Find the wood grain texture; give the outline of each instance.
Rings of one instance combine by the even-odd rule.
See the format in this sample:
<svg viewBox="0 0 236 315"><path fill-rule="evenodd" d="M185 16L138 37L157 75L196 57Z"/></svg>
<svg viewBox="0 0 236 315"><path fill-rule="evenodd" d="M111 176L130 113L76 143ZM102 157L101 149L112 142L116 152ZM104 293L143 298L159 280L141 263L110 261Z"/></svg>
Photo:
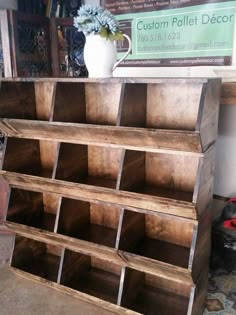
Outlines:
<svg viewBox="0 0 236 315"><path fill-rule="evenodd" d="M4 220L6 217L7 209L8 205L8 201L10 190L9 184L0 176L0 196L1 194L0 203L0 221Z"/></svg>
<svg viewBox="0 0 236 315"><path fill-rule="evenodd" d="M172 129L181 130L185 130L194 131L196 126L199 107L202 87L202 84L190 84L192 83L186 85L178 84L178 82L167 83L169 84L148 84L147 93L147 127L152 128Z"/></svg>
<svg viewBox="0 0 236 315"><path fill-rule="evenodd" d="M211 211L208 207L208 209L206 209L203 216L199 219L196 233L197 234L193 236L196 238L194 244L194 240L193 238L192 248L191 246L192 255L190 256L189 267L192 271L192 277L195 283L196 283L199 278L200 278L203 271L207 272L209 264L210 255L211 249L211 228L212 224Z"/></svg>
<svg viewBox="0 0 236 315"><path fill-rule="evenodd" d="M39 143L39 147L40 157L41 167L44 171L47 174L51 174L48 176L52 177L56 176L55 175L56 168L59 151L59 142L45 141L40 140Z"/></svg>
<svg viewBox="0 0 236 315"><path fill-rule="evenodd" d="M123 89L123 85L118 83L114 84L96 84L90 83L92 84L86 84L85 90L86 100L86 114L87 122L91 124L110 125L116 125L118 121L118 114L120 107L120 102L122 101Z"/></svg>
<svg viewBox="0 0 236 315"><path fill-rule="evenodd" d="M85 94L85 86L83 83L79 84L71 84L59 82L57 86L55 94L55 102L53 116L53 121L65 122L78 123L82 123L86 122L86 117Z"/></svg>
<svg viewBox="0 0 236 315"><path fill-rule="evenodd" d="M159 130L139 128L125 127L102 126L78 124L49 123L43 122L19 120L7 119L0 119L0 129L7 135L13 137L30 138L34 139L54 141L72 143L98 145L101 146L105 145L110 147L114 147L155 152L169 152L175 154L178 152L181 154L194 155L201 155L200 134L196 132L165 130Z"/></svg>
<svg viewBox="0 0 236 315"><path fill-rule="evenodd" d="M203 215L205 211L210 205L212 201L213 195L213 177L214 171L215 149L215 145L212 145L204 155L204 158L202 158L199 164L199 167L195 185L193 198L193 202L196 203L196 207L198 218L202 215Z"/></svg>
<svg viewBox="0 0 236 315"><path fill-rule="evenodd" d="M46 82L74 82L97 83L102 83L106 84L111 83L113 84L118 83L138 83L163 84L176 83L186 85L196 84L200 84L205 83L211 81L211 79L203 78L155 78L157 77L149 78L141 78L143 77L138 78L120 77L121 78L116 77L108 78L84 78L74 77L64 78L36 77L18 77L16 78L5 78L1 79L4 81L15 82L21 81L19 82L41 82L39 81Z"/></svg>
<svg viewBox="0 0 236 315"><path fill-rule="evenodd" d="M121 104L118 121L117 125L121 126L136 127L146 127L146 110L147 112L146 104L147 92L147 88L146 84L124 84L124 92L123 101Z"/></svg>
<svg viewBox="0 0 236 315"><path fill-rule="evenodd" d="M198 280L196 284L195 290L193 290L192 296L192 300L190 304L189 303L189 307L187 315L195 315L202 314L205 308L206 304L206 300L208 289L208 270L206 267L202 272L201 276Z"/></svg>
<svg viewBox="0 0 236 315"><path fill-rule="evenodd" d="M88 176L102 178L110 180L114 180L116 182L118 175L119 167L121 158L122 150L123 149L114 149L103 147L92 146L88 146Z"/></svg>
<svg viewBox="0 0 236 315"><path fill-rule="evenodd" d="M121 229L119 245L119 249L132 252L139 242L141 241L145 234L145 215L142 213L137 213L130 211L125 211L123 216L123 220Z"/></svg>
<svg viewBox="0 0 236 315"><path fill-rule="evenodd" d="M0 90L0 116L6 118L29 119L36 119L36 106L35 95L34 84L30 82L29 83L13 82L2 82Z"/></svg>
<svg viewBox="0 0 236 315"><path fill-rule="evenodd" d="M146 158L145 152L134 151L128 150L124 150L122 156L119 175L117 188L121 190L138 191L143 184L144 184L145 180L145 156Z"/></svg>
<svg viewBox="0 0 236 315"><path fill-rule="evenodd" d="M236 86L235 82L227 82L222 84L221 93L220 103L223 105L236 105Z"/></svg>
<svg viewBox="0 0 236 315"><path fill-rule="evenodd" d="M56 88L56 83L52 82L35 82L35 95L36 99L37 119L40 120L47 120L51 122L54 109L54 105Z"/></svg>
<svg viewBox="0 0 236 315"><path fill-rule="evenodd" d="M81 229L82 231L88 227L90 220L90 204L87 202L65 198L62 198L60 208L58 226L57 233L73 237L77 237L80 233Z"/></svg>
<svg viewBox="0 0 236 315"><path fill-rule="evenodd" d="M35 140L27 139L22 139L8 138L6 141L6 150L4 156L3 164L2 168L5 170L14 171L21 173L31 174L38 175L42 173L41 162L40 164L39 146L39 142Z"/></svg>
<svg viewBox="0 0 236 315"><path fill-rule="evenodd" d="M205 152L209 147L211 145L216 141L218 129L219 109L220 98L221 80L219 79L210 81L206 86L206 89L204 99L202 111L202 115L199 121L199 129L196 131L200 130L200 134L203 152Z"/></svg>
<svg viewBox="0 0 236 315"><path fill-rule="evenodd" d="M55 178L63 180L79 182L84 180L84 178L88 176L88 150L87 146L83 145L77 145L65 143L61 143L59 151L58 160L55 173Z"/></svg>
<svg viewBox="0 0 236 315"><path fill-rule="evenodd" d="M59 180L52 180L38 177L3 171L0 171L0 175L11 185L15 187L44 192L48 192L60 194L66 197L96 202L105 202L115 204L122 207L131 208L137 208L137 206L142 209L151 210L168 214L171 214L192 219L196 219L195 205L190 202L178 201L174 199L172 200L166 198L147 195L132 192L118 191L106 188L92 186L88 185L71 183Z"/></svg>
<svg viewBox="0 0 236 315"><path fill-rule="evenodd" d="M179 155L146 153L146 163L145 167L146 181L146 185L153 186L166 189L171 192L183 192L192 193L194 188L196 177L199 159L198 157L180 156Z"/></svg>

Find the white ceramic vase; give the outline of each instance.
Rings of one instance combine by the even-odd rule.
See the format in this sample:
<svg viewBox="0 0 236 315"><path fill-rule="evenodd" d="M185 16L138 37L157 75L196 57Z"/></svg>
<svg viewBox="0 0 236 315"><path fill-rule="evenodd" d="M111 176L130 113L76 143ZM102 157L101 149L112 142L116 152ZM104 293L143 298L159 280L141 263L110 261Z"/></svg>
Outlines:
<svg viewBox="0 0 236 315"><path fill-rule="evenodd" d="M113 76L113 72L117 65L121 62L127 57L130 52L131 48L131 42L130 38L126 35L123 36L128 40L129 44L129 48L125 55L117 62L117 55L116 44L115 42L95 34L91 34L86 37L86 41L84 49L84 57L85 63L89 73L89 77L100 78L107 78Z"/></svg>

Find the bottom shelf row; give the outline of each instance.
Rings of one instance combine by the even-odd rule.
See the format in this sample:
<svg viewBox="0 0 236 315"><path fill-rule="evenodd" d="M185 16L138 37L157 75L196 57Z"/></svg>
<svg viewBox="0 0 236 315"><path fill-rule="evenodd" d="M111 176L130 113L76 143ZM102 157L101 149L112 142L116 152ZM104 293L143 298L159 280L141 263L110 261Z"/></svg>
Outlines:
<svg viewBox="0 0 236 315"><path fill-rule="evenodd" d="M15 242L15 247L13 252L11 266L22 271L38 276L42 278L89 295L143 314L151 315L158 314L162 315L173 314L177 315L192 314L195 286L164 278L163 275L153 275L129 268L120 266L113 263L90 256L27 238L17 235Z"/></svg>

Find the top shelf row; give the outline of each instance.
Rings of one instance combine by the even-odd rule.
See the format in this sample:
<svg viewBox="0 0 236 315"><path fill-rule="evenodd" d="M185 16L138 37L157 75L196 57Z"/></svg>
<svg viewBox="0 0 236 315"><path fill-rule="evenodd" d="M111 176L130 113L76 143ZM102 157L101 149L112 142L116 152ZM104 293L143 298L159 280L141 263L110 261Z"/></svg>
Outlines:
<svg viewBox="0 0 236 315"><path fill-rule="evenodd" d="M101 81L81 80L73 82L59 80L58 82L54 80L29 82L25 81L3 80L1 84L0 95L0 112L1 118L14 119L35 120L52 122L75 123L143 128L162 129L178 131L186 131L200 133L203 151L215 141L217 132L219 98L220 92L220 80L216 79L202 80L187 80L179 79L157 80L145 79L132 82L127 80L116 79Z"/></svg>

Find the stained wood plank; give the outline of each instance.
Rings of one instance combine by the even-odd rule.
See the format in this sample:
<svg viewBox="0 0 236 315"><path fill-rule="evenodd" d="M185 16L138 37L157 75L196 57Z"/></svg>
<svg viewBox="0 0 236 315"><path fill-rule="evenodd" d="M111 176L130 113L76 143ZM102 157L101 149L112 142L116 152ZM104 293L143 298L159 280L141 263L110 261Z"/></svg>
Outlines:
<svg viewBox="0 0 236 315"><path fill-rule="evenodd" d="M211 203L213 198L213 177L214 171L215 149L216 151L215 145L212 145L204 155L204 157L199 165L199 167L195 185L193 198L193 202L196 203L196 207L198 216L199 218L204 213Z"/></svg>
<svg viewBox="0 0 236 315"><path fill-rule="evenodd" d="M114 84L96 84L90 83L92 84L87 84L85 89L86 93L86 114L87 122L91 124L110 125L116 125L118 121L118 116L120 105L121 100L122 102L123 94L123 85L118 83Z"/></svg>
<svg viewBox="0 0 236 315"><path fill-rule="evenodd" d="M0 203L0 221L1 221L6 218L7 208L8 204L8 200L10 192L10 188L7 182L0 176L0 196L1 194Z"/></svg>
<svg viewBox="0 0 236 315"><path fill-rule="evenodd" d="M128 150L124 150L122 156L122 157L119 174L118 184L117 188L121 190L138 191L139 191L144 184L145 180L145 168L146 156L145 152L134 151Z"/></svg>
<svg viewBox="0 0 236 315"><path fill-rule="evenodd" d="M192 297L189 305L188 314L186 315L195 315L202 314L205 308L206 304L206 300L208 289L208 270L206 267L202 272L201 276L198 280L196 284L195 291L193 288L192 291Z"/></svg>
<svg viewBox="0 0 236 315"><path fill-rule="evenodd" d="M220 103L223 105L236 105L236 86L235 82L227 82L222 84L221 92L221 96Z"/></svg>
<svg viewBox="0 0 236 315"><path fill-rule="evenodd" d="M209 147L211 145L216 141L218 129L219 111L220 96L221 82L220 80L214 80L209 82L206 86L206 88L202 112L202 116L199 122L199 126L200 134L202 146L204 153Z"/></svg>
<svg viewBox="0 0 236 315"><path fill-rule="evenodd" d="M149 78L141 78L143 77L137 78L122 77L118 78L117 77L107 78L81 78L77 77L77 78L73 77L65 78L54 78L44 77L46 78L40 77L18 77L16 78L4 78L1 80L6 81L10 81L33 82L41 82L39 81L46 82L44 81L51 82L74 82L97 83L148 83L159 84L178 83L186 85L190 84L199 84L208 82L213 79L201 78L155 78L157 77Z"/></svg>
<svg viewBox="0 0 236 315"><path fill-rule="evenodd" d="M124 88L124 92L123 101L121 105L119 116L118 120L117 125L121 126L138 127L146 127L146 115L147 107L146 109L147 89L147 84L125 84ZM135 116L134 114L135 111Z"/></svg>
<svg viewBox="0 0 236 315"><path fill-rule="evenodd" d="M37 117L38 120L52 120L52 116L53 114L55 97L56 87L56 83L52 82L35 82L35 95L36 99Z"/></svg>
<svg viewBox="0 0 236 315"><path fill-rule="evenodd" d="M34 84L31 82L27 83L15 82L2 82L0 90L0 113L1 117L7 118L30 119L36 119L36 108L35 95Z"/></svg>
<svg viewBox="0 0 236 315"><path fill-rule="evenodd" d="M194 132L167 130L159 130L139 128L125 127L101 126L77 124L50 123L33 121L6 119L2 119L0 122L0 129L7 135L11 137L16 137L37 139L81 144L104 145L109 145L110 147L114 147L138 150L144 150L156 152L161 151L168 151L172 153L182 152L189 155L201 155L202 151L200 141L200 137L198 132Z"/></svg>
<svg viewBox="0 0 236 315"><path fill-rule="evenodd" d="M179 83L174 81L172 82L168 82L168 84L149 84L147 91L147 127L152 128L174 129L194 131L197 121L199 107L202 87L202 84L191 84L190 81L188 85L177 84Z"/></svg>
<svg viewBox="0 0 236 315"><path fill-rule="evenodd" d="M83 83L77 84L71 84L59 82L56 89L55 94L55 99L53 117L52 116L53 121L77 123L82 123L86 122L86 117L85 94L85 86Z"/></svg>
<svg viewBox="0 0 236 315"><path fill-rule="evenodd" d="M210 208L205 210L204 215L200 218L196 227L197 229L193 235L194 239L191 247L192 255L189 262L189 267L192 271L192 277L196 283L201 276L201 273L208 270L210 256L211 250L211 231L212 221L211 212Z"/></svg>
<svg viewBox="0 0 236 315"><path fill-rule="evenodd" d="M87 146L83 145L77 145L66 143L61 143L59 152L58 161L55 174L55 178L58 179L78 182L83 180L84 178L88 176L88 150Z"/></svg>
<svg viewBox="0 0 236 315"><path fill-rule="evenodd" d="M179 201L166 198L158 197L123 191L116 191L111 189L98 187L94 187L87 185L47 179L28 175L24 175L4 171L0 171L0 175L11 185L15 187L44 192L49 192L53 193L56 191L57 193L69 198L85 200L92 200L95 202L100 201L115 204L122 207L124 206L128 209L130 207L136 208L137 206L142 209L152 210L154 211L181 216L192 219L196 219L195 205L190 202Z"/></svg>
<svg viewBox="0 0 236 315"><path fill-rule="evenodd" d="M145 234L145 214L141 213L137 213L130 211L124 211L123 219L122 224L120 236L119 249L127 251L132 252L136 246L144 236Z"/></svg>

